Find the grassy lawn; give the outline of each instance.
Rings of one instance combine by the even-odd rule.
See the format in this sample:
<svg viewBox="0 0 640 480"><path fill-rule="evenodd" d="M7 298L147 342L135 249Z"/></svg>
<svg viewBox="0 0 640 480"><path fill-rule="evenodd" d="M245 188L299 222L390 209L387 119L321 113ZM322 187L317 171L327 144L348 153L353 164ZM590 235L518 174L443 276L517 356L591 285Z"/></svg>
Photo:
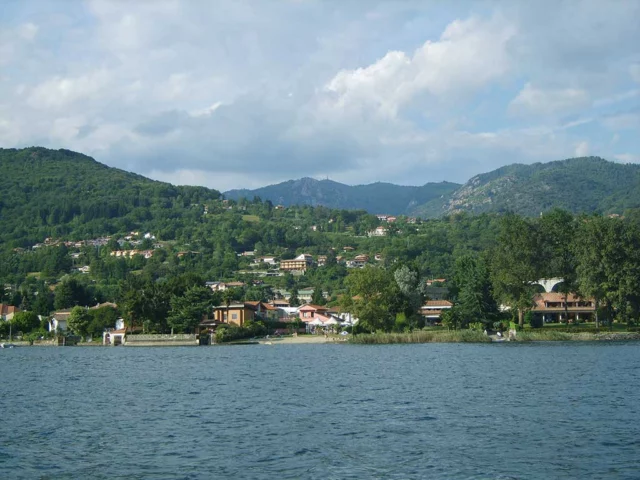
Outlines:
<svg viewBox="0 0 640 480"><path fill-rule="evenodd" d="M259 222L260 220L259 216L255 215L243 215L242 218L244 221L251 222Z"/></svg>

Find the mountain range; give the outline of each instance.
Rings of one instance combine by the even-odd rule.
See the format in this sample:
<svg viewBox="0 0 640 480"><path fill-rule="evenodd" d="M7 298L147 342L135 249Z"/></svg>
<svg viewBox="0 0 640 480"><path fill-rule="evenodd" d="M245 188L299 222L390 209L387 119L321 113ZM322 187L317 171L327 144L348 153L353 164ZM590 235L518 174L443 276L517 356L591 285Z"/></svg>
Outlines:
<svg viewBox="0 0 640 480"><path fill-rule="evenodd" d="M462 185L448 182L434 183L428 183L423 186L403 186L380 182L366 185L351 186L330 180L316 180L308 177L297 180L292 180L252 190L233 190L225 192L225 197L231 199L238 200L242 198L252 199L257 196L264 200L269 200L273 203L286 206L295 205L325 206L329 208L366 210L370 213L407 214L417 208L430 202L451 194Z"/></svg>
<svg viewBox="0 0 640 480"><path fill-rule="evenodd" d="M252 190L231 190L224 193L226 198L234 199L259 197L284 206L296 204L321 205L333 208L362 209L375 213L416 216L426 218L434 218L458 212L478 213L511 211L519 214L532 216L556 207L576 213L582 212L621 213L627 208L640 207L640 166L635 164L623 164L611 162L599 157L581 157L544 163L506 165L491 172L475 176L462 185L448 182L428 183L420 187L412 186L402 186L386 183L351 186L328 180L316 180L309 178L288 181Z"/></svg>
<svg viewBox="0 0 640 480"><path fill-rule="evenodd" d="M229 199L260 197L264 201L269 200L274 204L323 206L339 209L364 210L373 214L406 215L427 218L436 218L459 212L479 213L511 211L522 215L535 216L556 206L575 213L623 213L627 208L640 208L640 165L609 162L599 157L583 157L529 165L513 164L473 177L463 185L448 182L428 183L422 186L402 186L386 183L350 186L333 181L307 178L292 180L254 190L232 190L223 195ZM165 237L170 238L176 235L192 221L200 221L200 209L205 205L212 205L222 197L218 191L204 187L175 186L104 165L87 156L74 152L33 147L24 149L0 149L0 244L11 245L33 244L47 236L58 237L72 231L86 236L121 231L147 224L163 225Z"/></svg>

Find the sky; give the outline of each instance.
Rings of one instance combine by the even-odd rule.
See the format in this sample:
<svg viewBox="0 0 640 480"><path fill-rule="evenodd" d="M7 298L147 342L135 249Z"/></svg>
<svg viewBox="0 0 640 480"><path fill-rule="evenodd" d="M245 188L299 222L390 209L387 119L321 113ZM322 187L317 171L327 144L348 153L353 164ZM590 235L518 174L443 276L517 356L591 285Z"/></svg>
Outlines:
<svg viewBox="0 0 640 480"><path fill-rule="evenodd" d="M224 191L234 188L254 188L300 177L326 178L353 185L381 181L414 186L444 180L463 183L473 176L512 163L546 162L577 156L597 155L616 162L640 164L640 0L435 1L423 0L134 0L2 0L0 11L0 148L17 148L36 145L80 151L105 164L176 184L201 185Z"/></svg>

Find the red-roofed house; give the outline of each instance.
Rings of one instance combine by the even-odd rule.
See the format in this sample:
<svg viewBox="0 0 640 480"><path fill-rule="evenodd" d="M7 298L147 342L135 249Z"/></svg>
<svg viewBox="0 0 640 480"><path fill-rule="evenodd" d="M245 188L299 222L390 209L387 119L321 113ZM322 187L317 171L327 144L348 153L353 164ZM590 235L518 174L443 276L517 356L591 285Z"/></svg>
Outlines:
<svg viewBox="0 0 640 480"><path fill-rule="evenodd" d="M19 308L14 306L2 303L0 303L0 320L8 321L12 320L15 313L20 312Z"/></svg>
<svg viewBox="0 0 640 480"><path fill-rule="evenodd" d="M446 300L429 300L421 307L420 312L423 317L432 322L439 321L441 317L442 312L452 308L453 304Z"/></svg>
<svg viewBox="0 0 640 480"><path fill-rule="evenodd" d="M327 314L328 308L321 306L309 304L299 308L298 310L301 320L307 322L305 321L311 320L318 314L322 315Z"/></svg>
<svg viewBox="0 0 640 480"><path fill-rule="evenodd" d="M532 310L532 313L542 315L544 322L553 322L566 321L565 317L565 298L564 294L554 292L537 294L534 298L535 305ZM566 300L566 309L570 321L578 320L585 321L589 320L593 315L595 311L595 301L591 298L582 298L570 293Z"/></svg>

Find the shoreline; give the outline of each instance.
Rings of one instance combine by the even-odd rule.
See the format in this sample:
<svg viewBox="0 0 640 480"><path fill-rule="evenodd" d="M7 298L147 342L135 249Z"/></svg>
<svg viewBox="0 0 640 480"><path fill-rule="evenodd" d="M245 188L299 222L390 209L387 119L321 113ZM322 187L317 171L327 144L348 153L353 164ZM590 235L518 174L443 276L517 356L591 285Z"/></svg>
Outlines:
<svg viewBox="0 0 640 480"><path fill-rule="evenodd" d="M295 337L288 336L273 338L248 339L241 341L210 345L212 346L257 345L300 345L323 344L360 344L365 345L439 343L526 343L549 342L605 342L640 341L640 332L570 333L556 333L545 335L550 332L518 332L515 339L504 337L477 335L470 338L463 338L457 335L442 335L449 332L439 332L432 335L417 335L396 333L382 334L361 334L356 337L335 335L327 337L320 335L302 335ZM122 346L129 347L170 347L199 346L190 342L133 342ZM31 345L25 341L1 342L18 347L53 347L58 346L50 342L35 343ZM111 347L97 342L84 342L73 346L78 347Z"/></svg>

